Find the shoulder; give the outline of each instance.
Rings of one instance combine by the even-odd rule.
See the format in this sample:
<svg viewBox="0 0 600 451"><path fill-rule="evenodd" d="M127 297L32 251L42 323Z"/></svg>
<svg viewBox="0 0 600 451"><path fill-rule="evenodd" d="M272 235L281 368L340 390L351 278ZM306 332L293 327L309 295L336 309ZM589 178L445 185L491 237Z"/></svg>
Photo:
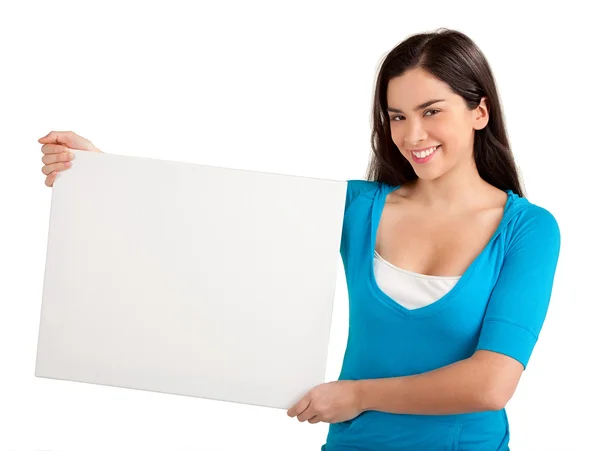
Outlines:
<svg viewBox="0 0 600 451"><path fill-rule="evenodd" d="M517 215L516 222L521 230L530 228L548 231L559 231L559 227L558 222L553 213L546 208L531 202L525 198L518 198L518 202L520 202L521 206L520 214Z"/></svg>
<svg viewBox="0 0 600 451"><path fill-rule="evenodd" d="M356 179L347 180L346 202L345 209L347 210L351 204L361 197L370 199L372 200L377 192L383 186L382 182L376 181L360 180Z"/></svg>
<svg viewBox="0 0 600 451"><path fill-rule="evenodd" d="M516 196L515 202L518 213L514 216L510 243L516 247L527 241L532 242L542 243L547 246L555 248L560 248L561 234L559 224L554 214L546 208L531 202L528 199Z"/></svg>

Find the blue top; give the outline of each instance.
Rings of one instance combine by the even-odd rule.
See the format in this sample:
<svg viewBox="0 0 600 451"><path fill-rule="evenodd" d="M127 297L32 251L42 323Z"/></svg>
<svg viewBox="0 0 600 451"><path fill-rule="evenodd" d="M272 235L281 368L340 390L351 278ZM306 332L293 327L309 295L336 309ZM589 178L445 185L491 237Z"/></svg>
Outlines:
<svg viewBox="0 0 600 451"><path fill-rule="evenodd" d="M508 196L502 219L493 236L450 291L434 303L415 309L407 309L383 292L376 283L373 270L373 260L376 233L387 194L400 187L372 181L349 179L340 251L345 271L349 302L349 328L347 346L339 380L352 380L406 376L430 371L470 357L476 350L484 349L511 356L526 367L547 313L560 247L560 231L556 220L550 212L505 189ZM348 421L330 424L327 440L321 451L396 450L408 451L445 450L508 450L509 430L505 409L452 415L414 415L367 411Z"/></svg>

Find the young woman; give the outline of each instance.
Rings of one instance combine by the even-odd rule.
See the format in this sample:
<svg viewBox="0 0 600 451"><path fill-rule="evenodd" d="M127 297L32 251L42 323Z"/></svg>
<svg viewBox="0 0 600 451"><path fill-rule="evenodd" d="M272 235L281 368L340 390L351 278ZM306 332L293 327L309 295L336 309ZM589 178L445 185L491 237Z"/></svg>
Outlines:
<svg viewBox="0 0 600 451"><path fill-rule="evenodd" d="M560 230L551 212L525 199L507 137L500 101L490 67L480 49L463 33L442 28L434 33L415 34L398 45L383 60L377 79L373 110L372 159L366 180L349 180L340 253L344 264L349 296L349 334L340 380L316 386L288 410L288 415L301 421L330 423L325 451L360 450L508 450L509 429L505 406L514 393L536 343L548 309L560 247ZM52 186L56 173L69 167L69 148L99 151L92 143L70 132L53 132L41 139L46 185Z"/></svg>

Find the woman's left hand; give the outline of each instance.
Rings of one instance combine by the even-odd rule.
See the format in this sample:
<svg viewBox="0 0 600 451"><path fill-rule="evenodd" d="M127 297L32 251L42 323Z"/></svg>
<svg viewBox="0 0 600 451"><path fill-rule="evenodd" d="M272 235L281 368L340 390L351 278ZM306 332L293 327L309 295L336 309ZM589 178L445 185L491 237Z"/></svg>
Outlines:
<svg viewBox="0 0 600 451"><path fill-rule="evenodd" d="M349 380L340 380L319 385L310 390L300 401L287 411L289 417L293 417L297 416L299 421L303 422L308 420L309 423L316 423L321 422L334 423L346 421L354 418L362 413L359 388L359 381Z"/></svg>

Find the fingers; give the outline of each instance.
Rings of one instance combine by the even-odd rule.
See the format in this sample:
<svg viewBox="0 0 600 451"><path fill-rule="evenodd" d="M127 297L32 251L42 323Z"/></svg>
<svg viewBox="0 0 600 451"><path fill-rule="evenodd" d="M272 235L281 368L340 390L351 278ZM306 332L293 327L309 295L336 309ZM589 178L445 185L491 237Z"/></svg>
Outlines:
<svg viewBox="0 0 600 451"><path fill-rule="evenodd" d="M49 187L52 187L57 176L58 172L52 172L46 177L45 181L45 185Z"/></svg>
<svg viewBox="0 0 600 451"><path fill-rule="evenodd" d="M316 412L312 409L310 405L310 401L309 400L309 404L297 417L298 421L302 422L306 421L310 419L316 415Z"/></svg>
<svg viewBox="0 0 600 451"><path fill-rule="evenodd" d="M45 155L52 154L63 153L68 151L69 149L67 146L59 144L44 144L41 149L42 153L47 154Z"/></svg>
<svg viewBox="0 0 600 451"><path fill-rule="evenodd" d="M292 417L297 416L298 421L302 422L307 421L312 424L318 423L322 420L311 407L311 397L307 395L303 398L295 405L287 411L288 416Z"/></svg>
<svg viewBox="0 0 600 451"><path fill-rule="evenodd" d="M45 186L52 187L56 179L58 172L63 171L71 167L71 161L75 157L73 153L69 152L69 148L95 151L97 150L92 143L70 131L53 131L38 140L39 143L43 144L41 150L43 154L42 161L44 165L41 172L46 175Z"/></svg>
<svg viewBox="0 0 600 451"><path fill-rule="evenodd" d="M316 416L316 412L313 409L309 408L307 409L297 417L298 421L303 422L308 420L311 419Z"/></svg>
<svg viewBox="0 0 600 451"><path fill-rule="evenodd" d="M54 163L70 161L74 159L75 155L71 152L63 152L59 153L46 154L42 158L42 162L46 165Z"/></svg>
<svg viewBox="0 0 600 451"><path fill-rule="evenodd" d="M304 396L299 402L290 409L287 411L288 416L293 417L298 415L302 413L309 407L310 403L310 397L308 396Z"/></svg>
<svg viewBox="0 0 600 451"><path fill-rule="evenodd" d="M71 166L71 162L67 161L67 162L56 163L54 164L46 165L42 167L42 171L45 175L49 175L51 173L55 171L62 171L69 168Z"/></svg>

